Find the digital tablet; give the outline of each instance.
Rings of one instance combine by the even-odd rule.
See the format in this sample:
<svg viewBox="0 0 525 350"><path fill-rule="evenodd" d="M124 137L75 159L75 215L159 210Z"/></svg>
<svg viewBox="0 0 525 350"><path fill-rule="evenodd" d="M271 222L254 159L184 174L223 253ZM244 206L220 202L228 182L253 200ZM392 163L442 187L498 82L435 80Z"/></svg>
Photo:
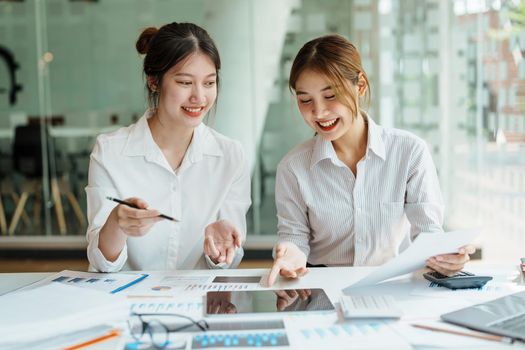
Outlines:
<svg viewBox="0 0 525 350"><path fill-rule="evenodd" d="M323 289L283 289L281 290L261 290L239 291L207 292L205 304L205 315L208 316L232 314L254 314L295 312L319 312L334 311L335 307L329 299Z"/></svg>

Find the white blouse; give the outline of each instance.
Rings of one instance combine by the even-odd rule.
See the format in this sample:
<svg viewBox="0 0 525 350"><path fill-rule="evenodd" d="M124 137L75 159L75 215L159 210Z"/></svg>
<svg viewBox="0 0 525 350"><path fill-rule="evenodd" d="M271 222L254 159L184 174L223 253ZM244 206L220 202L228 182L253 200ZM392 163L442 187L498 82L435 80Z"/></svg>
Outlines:
<svg viewBox="0 0 525 350"><path fill-rule="evenodd" d="M314 265L345 266L381 265L398 254L399 250L422 232L441 233L444 207L436 169L424 140L406 131L380 127L364 113L368 126L368 142L365 156L357 163L357 177L337 156L332 143L317 136L296 147L285 156L278 166L276 178L276 199L279 241L293 242L306 254L309 263Z"/></svg>
<svg viewBox="0 0 525 350"><path fill-rule="evenodd" d="M125 270L167 270L205 268L214 266L203 255L204 230L207 225L221 219L229 220L241 233L243 243L246 236L246 213L250 205L250 177L246 159L240 143L220 134L203 124L194 129L192 140L180 167L174 171L153 139L147 120L151 114L147 111L137 123L114 132L98 136L90 160L88 186L86 187L89 223L87 233L88 246L87 253L91 270L110 272ZM121 198L138 197L146 201L150 207L175 218L180 222L162 220L153 225L148 233L141 237L129 237L117 260L113 262L107 261L98 247L99 232L112 210L117 204L107 199L106 196ZM243 254L242 249L238 249L232 267L238 266Z"/></svg>

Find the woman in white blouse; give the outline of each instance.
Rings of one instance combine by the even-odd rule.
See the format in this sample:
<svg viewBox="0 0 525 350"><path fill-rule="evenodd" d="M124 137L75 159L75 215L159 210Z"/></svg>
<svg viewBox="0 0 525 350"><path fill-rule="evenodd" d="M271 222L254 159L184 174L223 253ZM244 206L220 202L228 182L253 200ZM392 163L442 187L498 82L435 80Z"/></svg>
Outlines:
<svg viewBox="0 0 525 350"><path fill-rule="evenodd" d="M378 126L360 107L360 98L369 97L369 83L357 49L341 35L330 35L315 39L305 44L296 56L290 73L289 86L295 93L299 110L305 121L316 133L314 137L290 151L279 164L276 177L276 199L279 241L274 249L274 264L268 276L268 284L272 285L279 274L285 277L294 278L305 275L308 266L349 266L380 265L397 255L400 247L409 238L413 239L422 232L442 233L443 203L435 167L424 141L409 132ZM449 275L461 270L475 248L471 246L464 246L459 253L433 257L427 261L427 266L441 273Z"/></svg>
<svg viewBox="0 0 525 350"><path fill-rule="evenodd" d="M88 247L87 251L91 269L106 272L125 270L162 270L236 267L243 256L242 244L246 233L245 215L250 204L250 179L246 160L240 144L220 134L203 124L202 119L216 103L219 79L220 59L216 46L205 30L193 24L175 22L159 28L146 28L136 42L137 51L144 56L144 71L150 107L137 123L112 133L99 136L91 156L87 191L89 227L87 231ZM108 201L108 196L126 200L140 209ZM171 216L177 221L163 219L160 214Z"/></svg>

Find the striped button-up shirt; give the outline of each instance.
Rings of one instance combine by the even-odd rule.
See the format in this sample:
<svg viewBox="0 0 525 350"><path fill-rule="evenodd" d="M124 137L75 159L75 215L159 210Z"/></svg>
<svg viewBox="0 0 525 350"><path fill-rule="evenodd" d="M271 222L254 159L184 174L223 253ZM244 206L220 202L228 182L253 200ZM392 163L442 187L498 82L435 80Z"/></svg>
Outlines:
<svg viewBox="0 0 525 350"><path fill-rule="evenodd" d="M358 162L356 175L338 158L332 143L316 136L291 150L279 164L276 177L276 205L277 209L279 242L293 242L305 253L310 264L322 264L330 266L351 266L380 265L397 255L400 249L422 232L442 232L442 224L444 207L436 170L427 146L423 140L406 131L379 126L363 112L368 125L368 142L365 156Z"/></svg>

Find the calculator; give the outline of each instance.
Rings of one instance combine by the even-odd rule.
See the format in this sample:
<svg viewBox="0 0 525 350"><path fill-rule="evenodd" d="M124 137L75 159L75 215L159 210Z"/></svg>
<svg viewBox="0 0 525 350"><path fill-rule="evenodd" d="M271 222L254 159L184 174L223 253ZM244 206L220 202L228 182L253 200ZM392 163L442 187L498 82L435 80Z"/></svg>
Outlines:
<svg viewBox="0 0 525 350"><path fill-rule="evenodd" d="M465 271L461 271L452 276L447 276L435 271L431 271L423 274L424 278L432 282L431 287L436 285L445 287L453 290L458 289L476 288L480 288L484 286L488 281L492 280L492 276L478 276L474 274Z"/></svg>
<svg viewBox="0 0 525 350"><path fill-rule="evenodd" d="M402 311L397 305L394 298L388 295L342 295L340 302L344 317L348 319L380 318L383 319L399 319L402 315Z"/></svg>

